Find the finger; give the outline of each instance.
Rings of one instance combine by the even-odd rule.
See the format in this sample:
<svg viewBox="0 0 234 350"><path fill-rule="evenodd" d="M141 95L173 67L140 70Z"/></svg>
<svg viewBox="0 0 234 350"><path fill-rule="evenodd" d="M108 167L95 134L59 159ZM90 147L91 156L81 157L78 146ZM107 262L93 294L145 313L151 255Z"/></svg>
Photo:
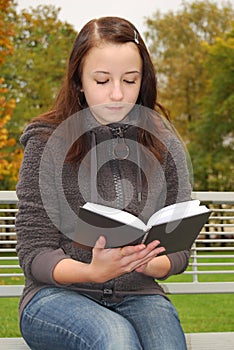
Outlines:
<svg viewBox="0 0 234 350"><path fill-rule="evenodd" d="M155 240L151 242L146 246L146 250L147 249L150 251L154 249L160 245L160 241L159 240Z"/></svg>
<svg viewBox="0 0 234 350"><path fill-rule="evenodd" d="M157 256L165 251L165 247L157 247L147 253L145 256L145 257L142 258L142 261L144 261L144 259L148 259L146 258L152 259L152 258Z"/></svg>
<svg viewBox="0 0 234 350"><path fill-rule="evenodd" d="M100 236L96 242L94 246L94 248L104 249L106 244L106 240L104 236Z"/></svg>
<svg viewBox="0 0 234 350"><path fill-rule="evenodd" d="M147 263L146 263L142 265L141 265L135 269L135 271L140 273L144 272L145 269L147 265Z"/></svg>
<svg viewBox="0 0 234 350"><path fill-rule="evenodd" d="M165 250L165 248L163 247L159 247L157 246L161 243L157 240L153 241L149 244L143 249L137 252L135 252L134 258L136 259L134 260L139 260L144 259L148 257L155 256L160 253L160 252Z"/></svg>
<svg viewBox="0 0 234 350"><path fill-rule="evenodd" d="M143 262L139 263L135 266L134 271L139 272L143 272L147 266L147 264L154 258L152 257L147 259Z"/></svg>
<svg viewBox="0 0 234 350"><path fill-rule="evenodd" d="M120 249L120 252L121 256L128 256L143 250L147 247L146 246L145 244L138 244L140 245L132 246L126 246Z"/></svg>
<svg viewBox="0 0 234 350"><path fill-rule="evenodd" d="M143 257L139 257L137 260L133 261L132 262L132 267L133 269L137 269L143 265L145 265L150 261L156 257L161 253L165 251L165 248L163 247L158 247L160 248L155 248L154 250L149 252L145 255Z"/></svg>

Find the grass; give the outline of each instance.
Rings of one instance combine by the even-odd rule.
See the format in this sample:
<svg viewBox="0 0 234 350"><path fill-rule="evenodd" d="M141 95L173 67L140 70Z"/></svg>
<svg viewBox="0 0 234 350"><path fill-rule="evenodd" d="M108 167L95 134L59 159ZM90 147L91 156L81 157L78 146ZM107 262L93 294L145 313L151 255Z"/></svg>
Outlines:
<svg viewBox="0 0 234 350"><path fill-rule="evenodd" d="M18 323L18 306L19 298L0 298L0 325L1 323L0 332L0 337L19 337L21 336Z"/></svg>
<svg viewBox="0 0 234 350"><path fill-rule="evenodd" d="M234 305L234 294L213 294L195 295L170 295L171 300L178 310L182 325L183 328L186 333L207 332L225 332L234 330L234 319L233 315ZM20 335L18 320L18 306L19 298L0 298L0 337L19 337ZM214 275L199 275L199 281L204 282L209 282L216 281L218 282L233 281L233 276L230 274L218 274ZM173 276L168 279L167 282L192 282L192 275L183 275ZM9 277L0 279L0 284L23 284L24 282L23 278L15 277ZM206 259L206 262L214 262L214 259ZM10 264L10 260L9 262L2 262L2 264ZM215 261L222 261L222 259L218 259Z"/></svg>
<svg viewBox="0 0 234 350"><path fill-rule="evenodd" d="M1 323L0 331L0 337L19 337L21 336L19 328L18 319L18 311L19 297L15 298L0 298L0 325ZM24 284L24 277L2 277L0 280L0 285L20 285ZM0 273L18 273L22 271L19 269L4 269L4 270L0 268ZM15 265L18 263L15 261L9 260L2 260L0 265ZM9 253L8 254L4 254L4 256L15 256L15 254Z"/></svg>
<svg viewBox="0 0 234 350"><path fill-rule="evenodd" d="M234 304L234 295L223 294L225 295L208 294L210 295L172 295L169 297L178 310L182 326L186 333L207 332L226 332L234 330L234 320L233 316ZM19 337L20 335L18 320L18 306L19 298L0 298L0 337Z"/></svg>
<svg viewBox="0 0 234 350"><path fill-rule="evenodd" d="M234 295L230 294L207 294L203 295L199 294L195 295L172 295L169 297L178 310L181 322L183 328L186 333L207 332L225 332L234 331L234 320L233 316L234 304Z"/></svg>
<svg viewBox="0 0 234 350"><path fill-rule="evenodd" d="M234 304L234 294L193 294L191 295L169 295L170 299L176 307L178 311L184 331L187 333L206 332L226 332L234 330L234 320L233 316ZM233 274L203 274L198 276L199 282L233 282ZM166 282L192 282L192 275L182 274L184 275L171 276ZM200 266L199 271L210 270L232 270L233 266L217 267L210 266L208 267ZM198 262L207 263L224 262L224 259L220 258L213 258L199 259L198 257ZM233 258L225 258L225 262L233 262ZM186 270L191 272L191 266ZM227 252L222 254L229 254ZM219 253L219 255L223 253Z"/></svg>

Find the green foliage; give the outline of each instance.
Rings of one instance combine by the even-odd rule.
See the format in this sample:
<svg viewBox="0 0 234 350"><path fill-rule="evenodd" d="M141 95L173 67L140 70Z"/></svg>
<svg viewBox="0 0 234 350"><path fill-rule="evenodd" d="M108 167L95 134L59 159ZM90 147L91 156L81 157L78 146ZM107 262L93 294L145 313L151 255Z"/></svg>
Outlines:
<svg viewBox="0 0 234 350"><path fill-rule="evenodd" d="M191 156L194 161L194 173L197 180L196 187L202 190L206 184L205 189L214 190L232 191L234 187L233 171L234 171L234 101L234 89L233 85L234 77L234 29L223 38L217 37L215 42L211 45L204 45L207 52L207 59L204 65L206 70L207 84L204 96L201 100L200 107L201 113L200 117L193 126L193 139L189 146Z"/></svg>
<svg viewBox="0 0 234 350"><path fill-rule="evenodd" d="M71 48L76 34L72 26L67 23L63 23L58 19L59 9L52 6L39 6L36 8L31 8L29 12L23 11L17 15L15 12L15 36L14 45L15 49L14 54L6 63L3 68L3 73L9 89L9 96L16 99L17 105L12 120L9 124L10 133L17 138L22 131L23 127L34 117L51 108L55 96L64 76L68 54Z"/></svg>
<svg viewBox="0 0 234 350"><path fill-rule="evenodd" d="M159 76L160 95L164 102L172 112L172 115L184 134L187 127L187 123L199 116L198 101L203 94L203 90L206 83L203 79L204 70L203 63L207 57L203 47L203 42L212 44L217 36L222 36L232 28L233 11L230 4L224 5L220 10L215 3L211 1L196 1L192 3L183 2L182 8L176 12L169 12L163 15L157 11L152 17L147 19L146 23L149 29L146 34L146 38Z"/></svg>
<svg viewBox="0 0 234 350"><path fill-rule="evenodd" d="M11 10L5 11L4 20L7 25L0 29L1 40L4 48L3 53L7 58L2 66L1 92L5 92L1 100L1 108L5 107L7 101L16 101L16 107L7 118L0 120L0 129L2 129L0 140L0 149L3 148L3 140L6 144L1 154L0 167L0 188L4 190L15 189L19 171L23 151L19 144L19 138L25 125L34 117L49 109L52 104L62 80L65 72L67 57L72 45L76 34L72 26L66 23L61 22L58 18L59 10L52 6L40 6L27 12L23 10L19 15L16 11L16 4L12 1L3 0L6 2L11 2ZM8 139L13 142L9 144ZM14 32L12 28L14 22Z"/></svg>
<svg viewBox="0 0 234 350"><path fill-rule="evenodd" d="M174 123L189 149L193 166L195 190L233 190L233 135L234 125L233 106L234 102L233 87L233 62L234 58L233 45L233 18L234 12L231 2L225 1L220 8L214 1L197 1L192 2L184 1L178 11L174 12L170 11L164 14L157 12L147 19L148 30L146 36L152 57L158 74L159 86L159 97L161 101L170 111ZM66 66L66 61L76 35L72 26L62 22L58 19L59 9L52 6L41 6L17 13L15 3L11 0L11 11L6 12L4 19L11 25L3 27L11 29L14 22L14 39L9 31L10 44L14 43L14 51L12 55L8 55L2 69L4 96L7 101L16 100L16 106L11 117L7 122L6 131L10 139L18 140L25 125L34 117L48 110L51 106L63 78ZM9 155L15 155L4 159L9 169L9 163L14 167L15 174L22 155L17 153L18 143L6 150ZM3 189L15 186L15 175L13 182L9 175L5 175L2 183Z"/></svg>
<svg viewBox="0 0 234 350"><path fill-rule="evenodd" d="M184 1L180 10L163 14L156 12L152 17L147 19L148 31L146 35L159 78L159 96L166 107L171 111L171 115L175 125L188 146L193 166L195 190L223 190L229 191L233 190L233 133L234 127L233 104L234 100L233 75L234 60L233 43L233 19L234 11L230 2L224 2L220 9L214 1L196 1L188 3Z"/></svg>

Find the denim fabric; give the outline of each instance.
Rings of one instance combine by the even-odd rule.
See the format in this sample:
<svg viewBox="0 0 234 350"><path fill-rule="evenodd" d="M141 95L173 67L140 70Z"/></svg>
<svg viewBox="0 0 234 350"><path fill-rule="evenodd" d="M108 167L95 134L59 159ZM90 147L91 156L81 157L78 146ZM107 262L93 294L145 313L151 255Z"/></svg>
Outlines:
<svg viewBox="0 0 234 350"><path fill-rule="evenodd" d="M84 350L88 349L99 350L136 350L140 349L149 350L186 350L185 338L174 306L165 297L158 295L146 295L130 296L124 297L119 303L109 303L107 298L100 302L89 297L73 291L55 287L47 287L38 292L25 308L21 320L21 329L23 337L32 350Z"/></svg>

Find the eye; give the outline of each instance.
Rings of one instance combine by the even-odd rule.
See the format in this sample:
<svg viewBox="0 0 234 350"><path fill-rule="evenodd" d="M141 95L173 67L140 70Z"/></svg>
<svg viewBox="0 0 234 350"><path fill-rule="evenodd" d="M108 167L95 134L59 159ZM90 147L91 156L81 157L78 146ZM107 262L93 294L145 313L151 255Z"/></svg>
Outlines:
<svg viewBox="0 0 234 350"><path fill-rule="evenodd" d="M124 82L126 82L128 84L135 84L136 82L137 81L126 80L125 78Z"/></svg>
<svg viewBox="0 0 234 350"><path fill-rule="evenodd" d="M108 82L109 80L108 79L104 81L98 81L97 79L96 83L99 84L103 85L104 84Z"/></svg>

